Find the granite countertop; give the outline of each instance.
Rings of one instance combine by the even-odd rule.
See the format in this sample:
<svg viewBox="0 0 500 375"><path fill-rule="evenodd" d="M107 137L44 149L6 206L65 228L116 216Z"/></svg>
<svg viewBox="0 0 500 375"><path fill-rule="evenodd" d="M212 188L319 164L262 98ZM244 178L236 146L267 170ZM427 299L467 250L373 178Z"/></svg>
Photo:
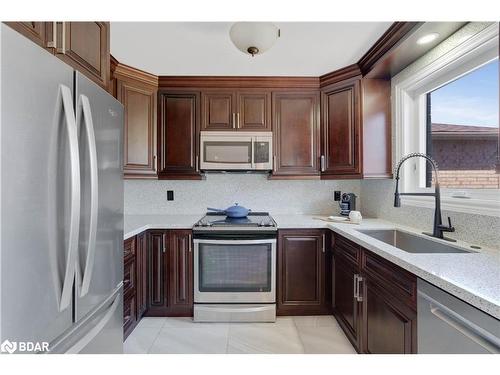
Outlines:
<svg viewBox="0 0 500 375"><path fill-rule="evenodd" d="M328 222L316 219L324 215L273 215L279 229L294 228L328 228L401 267L406 270L499 319L500 319L500 251L482 247L477 253L419 254L405 252L357 231L356 229L390 229L397 228L420 236L424 236L416 229L398 225L394 223L378 219L364 219L361 225ZM190 229L203 215L126 215L124 229L125 239L149 229ZM468 244L460 241L451 246L456 246L468 248Z"/></svg>

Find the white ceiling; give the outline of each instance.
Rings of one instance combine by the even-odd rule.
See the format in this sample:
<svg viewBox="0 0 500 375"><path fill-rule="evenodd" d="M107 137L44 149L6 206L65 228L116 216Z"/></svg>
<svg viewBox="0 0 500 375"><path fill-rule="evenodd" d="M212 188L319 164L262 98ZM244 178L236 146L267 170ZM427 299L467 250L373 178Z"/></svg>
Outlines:
<svg viewBox="0 0 500 375"><path fill-rule="evenodd" d="M257 76L318 76L343 67L356 62L390 26L391 22L284 22L274 23L281 29L281 36L270 50L254 58L239 51L229 39L229 32L232 22L111 22L111 53L118 61L157 75L234 75Z"/></svg>

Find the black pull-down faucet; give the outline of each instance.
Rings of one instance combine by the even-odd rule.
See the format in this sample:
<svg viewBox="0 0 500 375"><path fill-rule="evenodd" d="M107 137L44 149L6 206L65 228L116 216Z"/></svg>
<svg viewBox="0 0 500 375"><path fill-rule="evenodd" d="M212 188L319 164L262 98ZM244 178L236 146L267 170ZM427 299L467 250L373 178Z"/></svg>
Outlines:
<svg viewBox="0 0 500 375"><path fill-rule="evenodd" d="M455 240L444 237L442 232L454 232L455 228L452 226L450 217L448 217L448 226L442 225L441 209L440 192L437 164L430 156L422 153L412 153L403 157L398 163L396 171L396 183L394 197L394 207L401 207L400 195L413 196L435 196L435 206L433 232L431 233L424 233L440 239L443 239L455 242ZM398 188L400 176L399 175L402 164L407 160L416 157L420 157L425 159L432 167L435 173L435 189L434 193L399 193Z"/></svg>

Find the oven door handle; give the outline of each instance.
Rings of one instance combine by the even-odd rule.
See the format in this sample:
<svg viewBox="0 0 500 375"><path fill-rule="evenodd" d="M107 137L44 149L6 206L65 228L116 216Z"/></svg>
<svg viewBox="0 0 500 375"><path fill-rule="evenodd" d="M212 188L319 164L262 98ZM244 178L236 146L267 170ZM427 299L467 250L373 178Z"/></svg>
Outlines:
<svg viewBox="0 0 500 375"><path fill-rule="evenodd" d="M276 243L276 239L272 238L274 239L267 239L245 240L231 240L223 239L225 240L211 239L194 239L193 242L195 244L217 244L221 245L224 244L232 245L255 244L270 244L268 243L274 244Z"/></svg>

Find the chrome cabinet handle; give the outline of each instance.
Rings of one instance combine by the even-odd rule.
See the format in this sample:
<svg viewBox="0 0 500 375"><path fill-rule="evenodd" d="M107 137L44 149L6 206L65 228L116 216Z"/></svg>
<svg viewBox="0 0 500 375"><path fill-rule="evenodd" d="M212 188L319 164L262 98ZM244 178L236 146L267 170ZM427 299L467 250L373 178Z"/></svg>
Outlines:
<svg viewBox="0 0 500 375"><path fill-rule="evenodd" d="M236 114L234 113L232 113L232 127L234 130L236 123L236 119L235 121L236 117Z"/></svg>
<svg viewBox="0 0 500 375"><path fill-rule="evenodd" d="M61 46L59 49L56 44L56 49L57 53L65 54L66 52L65 45L66 39L66 35L65 22L63 21L61 22L62 26L62 33L61 42Z"/></svg>
<svg viewBox="0 0 500 375"><path fill-rule="evenodd" d="M276 155L273 155L273 171L276 172Z"/></svg>
<svg viewBox="0 0 500 375"><path fill-rule="evenodd" d="M188 250L191 254L192 250L192 237L190 233L188 236L189 246Z"/></svg>
<svg viewBox="0 0 500 375"><path fill-rule="evenodd" d="M47 47L53 48L57 48L57 22L53 21L55 22L52 22L52 26L53 32L52 41L48 42L47 43Z"/></svg>
<svg viewBox="0 0 500 375"><path fill-rule="evenodd" d="M78 114L83 114L83 122L85 127L89 149L90 173L90 211L89 232L87 250L87 257L83 275L82 285L80 295L82 297L88 293L94 265L95 261L97 225L98 217L98 170L95 134L92 116L91 109L88 97L84 95L80 95L78 106Z"/></svg>
<svg viewBox="0 0 500 375"><path fill-rule="evenodd" d="M199 172L199 157L200 156L196 155L195 160L195 168L196 172Z"/></svg>
<svg viewBox="0 0 500 375"><path fill-rule="evenodd" d="M354 273L353 282L353 296L356 301L357 301L358 296L357 293L357 287L358 285L357 280L357 276L359 275L355 274Z"/></svg>
<svg viewBox="0 0 500 375"><path fill-rule="evenodd" d="M325 245L325 234L323 234L322 237L322 252L324 253L326 252Z"/></svg>
<svg viewBox="0 0 500 375"><path fill-rule="evenodd" d="M77 125L73 108L73 101L71 89L64 85L59 85L59 98L58 102L63 102L58 111L63 110L67 130L69 145L71 173L71 194L70 223L68 241L68 248L65 271L63 280L59 310L62 311L71 305L73 285L78 248L78 237L80 222L80 203L81 199L80 184L80 167ZM61 118L58 114L56 118Z"/></svg>
<svg viewBox="0 0 500 375"><path fill-rule="evenodd" d="M162 253L166 253L167 249L164 247L163 246Z"/></svg>
<svg viewBox="0 0 500 375"><path fill-rule="evenodd" d="M236 114L237 118L237 127L239 130L240 126L240 114L239 112Z"/></svg>
<svg viewBox="0 0 500 375"><path fill-rule="evenodd" d="M361 283L363 282L363 277L362 277L358 275L357 280L357 300L358 302L362 302L363 300L363 298L360 292Z"/></svg>
<svg viewBox="0 0 500 375"><path fill-rule="evenodd" d="M321 155L320 160L320 166L321 172L324 172L325 170L325 156L323 155Z"/></svg>

